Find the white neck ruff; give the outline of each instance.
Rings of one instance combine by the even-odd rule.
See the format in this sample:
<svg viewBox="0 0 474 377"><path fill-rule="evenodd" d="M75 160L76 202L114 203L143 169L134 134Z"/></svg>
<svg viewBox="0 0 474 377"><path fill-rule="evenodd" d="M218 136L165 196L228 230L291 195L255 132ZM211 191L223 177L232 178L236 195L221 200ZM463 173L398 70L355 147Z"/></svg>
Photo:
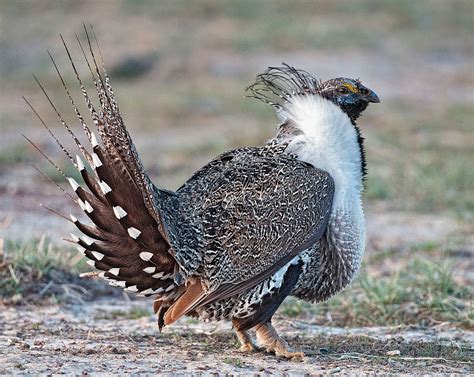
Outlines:
<svg viewBox="0 0 474 377"><path fill-rule="evenodd" d="M285 141L290 142L286 152L294 154L301 160L329 173L335 182L335 194L333 208L333 213L339 209L345 210L352 209L356 206L361 208L361 194L363 190L361 166L361 154L356 131L349 118L342 110L330 101L316 95L307 95L293 98L292 102L276 113L283 122L289 121L303 133L299 135L291 136Z"/></svg>

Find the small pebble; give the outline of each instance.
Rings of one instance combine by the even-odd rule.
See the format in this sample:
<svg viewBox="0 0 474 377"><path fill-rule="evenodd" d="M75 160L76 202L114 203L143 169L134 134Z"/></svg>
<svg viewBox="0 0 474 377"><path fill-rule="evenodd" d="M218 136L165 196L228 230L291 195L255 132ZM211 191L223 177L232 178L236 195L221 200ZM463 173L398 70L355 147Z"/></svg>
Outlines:
<svg viewBox="0 0 474 377"><path fill-rule="evenodd" d="M400 351L398 350L394 350L390 351L387 351L386 354L388 356L398 356L400 355Z"/></svg>

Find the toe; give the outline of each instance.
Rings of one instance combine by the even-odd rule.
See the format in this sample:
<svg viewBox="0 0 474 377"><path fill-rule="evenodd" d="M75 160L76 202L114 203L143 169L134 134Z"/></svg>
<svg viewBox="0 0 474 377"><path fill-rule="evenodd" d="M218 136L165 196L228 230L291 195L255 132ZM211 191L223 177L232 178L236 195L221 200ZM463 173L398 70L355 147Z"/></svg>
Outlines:
<svg viewBox="0 0 474 377"><path fill-rule="evenodd" d="M305 360L305 354L302 352L293 352L289 354L292 354L290 359L291 361L300 362L304 362Z"/></svg>
<svg viewBox="0 0 474 377"><path fill-rule="evenodd" d="M244 345L243 343L239 350L239 352L246 353L250 353L257 352L258 350L256 346L254 344L250 343L245 343Z"/></svg>
<svg viewBox="0 0 474 377"><path fill-rule="evenodd" d="M302 352L292 352L288 350L280 350L276 352L275 351L276 356L288 359L292 361L298 362L302 362L305 361L305 354Z"/></svg>

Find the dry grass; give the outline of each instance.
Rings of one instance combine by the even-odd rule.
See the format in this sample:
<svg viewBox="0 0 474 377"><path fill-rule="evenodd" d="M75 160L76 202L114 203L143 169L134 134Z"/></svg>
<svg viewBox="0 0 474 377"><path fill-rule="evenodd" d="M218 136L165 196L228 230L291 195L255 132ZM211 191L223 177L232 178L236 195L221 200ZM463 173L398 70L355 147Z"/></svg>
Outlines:
<svg viewBox="0 0 474 377"><path fill-rule="evenodd" d="M439 110L432 111L414 104L406 104L402 105L394 103L391 107L395 110L376 120L381 123L378 128L371 129L367 144L369 163L369 176L366 195L367 200L384 201L390 209L428 213L449 212L468 222L474 221L474 171L468 167L473 154L471 136L473 129L474 110L471 106L451 104ZM411 117L406 117L407 111Z"/></svg>
<svg viewBox="0 0 474 377"><path fill-rule="evenodd" d="M428 244L401 252L395 252L388 250L372 253L366 260L362 273L353 285L344 292L325 303L314 305L291 298L287 299L279 312L284 316L295 318L302 318L322 324L341 326L385 326L412 325L430 326L445 322L449 322L457 327L474 329L473 292L471 287L453 279L453 266L461 266L459 259L440 249L438 245ZM0 270L0 290L4 299L27 297L33 298L50 297L56 298L65 292L64 287L75 287L78 294L93 295L109 294L113 291L101 283L78 278L77 274L88 269L81 255L69 249L56 248L43 238L38 241L31 241L23 244L7 241L4 261ZM110 318L118 317L137 318L151 314L141 309L137 312L125 312L109 313ZM391 271L384 270L383 264L389 264L392 258L394 262L403 258L403 264L399 264ZM117 294L118 290L112 290Z"/></svg>
<svg viewBox="0 0 474 377"><path fill-rule="evenodd" d="M0 152L0 166L5 166L11 167L17 164L25 163L30 159L30 155L27 146L23 143L19 143L17 144L8 146L4 148Z"/></svg>
<svg viewBox="0 0 474 377"><path fill-rule="evenodd" d="M98 284L93 281L79 278L79 273L89 270L84 257L75 248L55 246L44 237L40 239L18 242L7 240L4 244L4 252L0 261L0 298L6 302L21 302L24 298L28 298L28 302L34 301L39 303L63 301L70 298L79 300L92 298L96 294L116 294L116 292L104 284Z"/></svg>
<svg viewBox="0 0 474 377"><path fill-rule="evenodd" d="M460 281L454 278L454 269L462 268L462 258L455 257L437 245L428 244L402 251L386 250L371 254L366 259L360 275L352 286L342 293L322 304L313 305L291 298L286 301L279 312L285 316L315 321L320 324L342 326L389 326L408 325L431 326L446 322L461 328L474 329L474 291L470 281Z"/></svg>

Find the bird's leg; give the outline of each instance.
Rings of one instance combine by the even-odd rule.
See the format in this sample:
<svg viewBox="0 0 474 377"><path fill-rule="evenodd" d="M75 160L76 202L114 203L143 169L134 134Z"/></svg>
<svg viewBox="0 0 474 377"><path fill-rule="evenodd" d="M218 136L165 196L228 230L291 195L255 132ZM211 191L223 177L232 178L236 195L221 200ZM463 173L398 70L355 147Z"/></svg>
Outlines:
<svg viewBox="0 0 474 377"><path fill-rule="evenodd" d="M297 361L304 361L304 352L291 352L288 343L278 335L276 331L270 322L266 322L260 324L255 327L256 330L257 342L265 348L267 352L275 352L276 356L291 359Z"/></svg>
<svg viewBox="0 0 474 377"><path fill-rule="evenodd" d="M242 352L256 352L258 349L253 342L251 338L251 337L247 331L235 330L238 338L241 344L241 346L239 350Z"/></svg>
<svg viewBox="0 0 474 377"><path fill-rule="evenodd" d="M251 337L249 333L245 330L238 330L236 326L235 327L235 331L239 340L241 344L240 351L243 352L254 352L258 350L258 349L253 342Z"/></svg>

